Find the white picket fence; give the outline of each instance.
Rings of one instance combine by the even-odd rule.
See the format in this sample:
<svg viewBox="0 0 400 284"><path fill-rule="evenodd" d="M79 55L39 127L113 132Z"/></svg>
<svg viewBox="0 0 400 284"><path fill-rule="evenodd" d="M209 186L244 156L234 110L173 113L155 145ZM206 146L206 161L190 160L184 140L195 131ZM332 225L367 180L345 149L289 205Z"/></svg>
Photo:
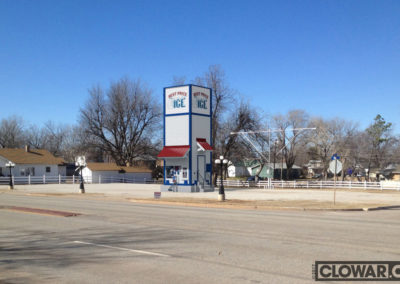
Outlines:
<svg viewBox="0 0 400 284"><path fill-rule="evenodd" d="M314 180L306 181L303 180L299 181L271 181L263 180L258 182L235 180L223 180L224 186L231 187L241 187L248 188L252 187L261 188L289 188L298 189L317 188L321 189L332 188L355 189L374 190L400 190L400 182L396 181L367 182L343 181L312 181ZM220 186L220 180L217 180L217 185Z"/></svg>
<svg viewBox="0 0 400 284"><path fill-rule="evenodd" d="M45 175L41 176L34 176L12 177L13 184L18 185L48 184L75 184L80 183L80 177L76 176L60 176L62 175L54 176L48 176ZM152 179L141 178L135 179L131 179L123 177L116 176L112 176L102 177L100 176L93 181L92 177L84 176L83 178L85 183L139 183L160 183L162 182ZM0 185L8 185L10 181L10 177L0 177Z"/></svg>

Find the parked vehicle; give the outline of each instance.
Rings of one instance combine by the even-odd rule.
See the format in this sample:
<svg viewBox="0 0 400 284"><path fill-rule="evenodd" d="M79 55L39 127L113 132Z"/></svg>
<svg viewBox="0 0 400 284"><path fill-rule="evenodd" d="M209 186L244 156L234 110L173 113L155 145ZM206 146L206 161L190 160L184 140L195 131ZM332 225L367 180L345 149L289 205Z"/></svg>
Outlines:
<svg viewBox="0 0 400 284"><path fill-rule="evenodd" d="M314 179L320 179L324 176L321 174L315 174L315 175L311 177Z"/></svg>
<svg viewBox="0 0 400 284"><path fill-rule="evenodd" d="M247 178L246 181L249 182L255 182L256 178L255 176L251 176ZM265 180L261 177L259 177L258 180Z"/></svg>

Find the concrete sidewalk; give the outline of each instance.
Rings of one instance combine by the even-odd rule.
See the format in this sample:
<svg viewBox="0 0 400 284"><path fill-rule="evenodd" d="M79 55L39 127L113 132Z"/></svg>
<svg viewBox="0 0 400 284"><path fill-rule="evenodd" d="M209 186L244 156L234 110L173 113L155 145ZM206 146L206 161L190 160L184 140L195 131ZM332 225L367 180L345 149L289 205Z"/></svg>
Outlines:
<svg viewBox="0 0 400 284"><path fill-rule="evenodd" d="M333 201L333 190L305 189L226 189L226 198L230 200L234 199L241 200L255 200L276 201L305 200L323 202ZM95 195L126 198L136 198L141 199L154 198L154 191L160 191L160 184L121 184L85 184L86 196ZM340 190L336 190L336 202L349 203L356 203L398 205L400 204L400 192L394 191L370 191L354 190L350 191ZM9 190L7 186L0 186L0 192L18 193L27 194L45 194L80 195L79 190L79 184L72 185L70 184L49 184L47 185L16 185L13 191ZM195 193L188 193L162 192L162 198L188 198L217 199L218 195L218 190L213 192Z"/></svg>

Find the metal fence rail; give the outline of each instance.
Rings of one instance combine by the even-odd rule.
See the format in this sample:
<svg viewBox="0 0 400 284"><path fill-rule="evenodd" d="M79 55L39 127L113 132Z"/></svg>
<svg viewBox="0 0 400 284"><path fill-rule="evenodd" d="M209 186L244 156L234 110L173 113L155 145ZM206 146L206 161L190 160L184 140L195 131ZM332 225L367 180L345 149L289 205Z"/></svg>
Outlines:
<svg viewBox="0 0 400 284"><path fill-rule="evenodd" d="M300 189L315 188L324 189L331 188L375 190L400 190L400 181L365 182L345 181L318 181L314 180L304 181L276 181L278 180L271 181L263 180L258 182L237 180L223 180L223 184L228 187L255 188L287 188ZM44 176L36 176L12 177L14 185L54 184L78 184L80 181L80 177L76 176ZM153 179L139 178L133 179L117 176L107 176L105 177L99 176L94 179L88 176L83 177L85 183L90 184L122 183L143 184L159 184L163 182ZM9 177L0 177L0 185L9 185ZM219 186L221 180L217 179L217 185Z"/></svg>
<svg viewBox="0 0 400 284"><path fill-rule="evenodd" d="M46 184L77 184L81 181L79 176L48 176L44 175L42 176L34 176L12 177L13 184L18 185L23 185ZM134 183L141 184L158 183L162 182L154 179L139 178L133 179L116 176L111 176L105 177L99 176L98 178L94 179L88 176L83 176L84 182L88 184L97 183L97 184L112 183ZM0 185L9 185L10 177L0 177Z"/></svg>
<svg viewBox="0 0 400 284"><path fill-rule="evenodd" d="M361 189L368 190L366 189L379 190L400 190L400 182L396 181L367 182L343 181L313 181L315 180L307 181L302 180L300 181L270 181L264 180L257 182L252 181L230 180L223 180L224 186L233 187L241 187L272 188L288 188L299 189L316 188L323 189L332 188L355 189ZM220 180L217 180L217 185L220 186Z"/></svg>

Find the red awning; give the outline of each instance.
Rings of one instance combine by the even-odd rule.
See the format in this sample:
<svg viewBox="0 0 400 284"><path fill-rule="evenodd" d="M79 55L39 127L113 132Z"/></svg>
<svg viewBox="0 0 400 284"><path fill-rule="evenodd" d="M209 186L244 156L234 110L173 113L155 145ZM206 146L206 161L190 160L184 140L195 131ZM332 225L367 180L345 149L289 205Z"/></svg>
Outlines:
<svg viewBox="0 0 400 284"><path fill-rule="evenodd" d="M164 146L164 147L158 155L157 157L160 158L173 158L171 157L179 158L184 157L188 151L189 151L190 147L189 145L184 145L180 146Z"/></svg>
<svg viewBox="0 0 400 284"><path fill-rule="evenodd" d="M200 149L204 151L213 151L214 149L207 143L206 139L201 138L197 138L197 143Z"/></svg>

